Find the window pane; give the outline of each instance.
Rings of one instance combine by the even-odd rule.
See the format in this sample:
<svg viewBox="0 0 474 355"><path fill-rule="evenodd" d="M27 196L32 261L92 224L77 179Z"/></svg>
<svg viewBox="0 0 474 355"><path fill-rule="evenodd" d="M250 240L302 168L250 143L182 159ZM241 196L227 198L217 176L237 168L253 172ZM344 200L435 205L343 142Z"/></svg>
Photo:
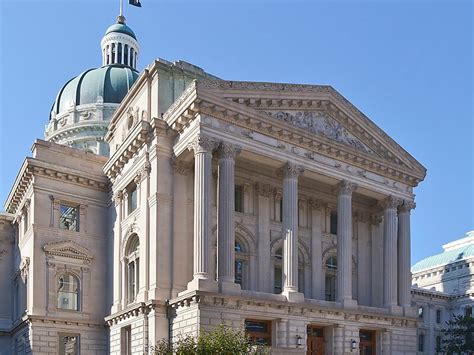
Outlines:
<svg viewBox="0 0 474 355"><path fill-rule="evenodd" d="M337 235L337 214L335 212L331 212L330 217L330 233L335 235L336 233Z"/></svg>
<svg viewBox="0 0 474 355"><path fill-rule="evenodd" d="M243 187L240 185L236 185L235 188L235 211L238 212L243 212Z"/></svg>
<svg viewBox="0 0 474 355"><path fill-rule="evenodd" d="M77 278L70 274L64 274L59 277L58 280L57 307L63 309L75 310L79 310L78 303L79 288L79 284Z"/></svg>
<svg viewBox="0 0 474 355"><path fill-rule="evenodd" d="M128 265L128 269L129 291L129 298L128 296L129 302L132 302L135 298L135 264L134 262L130 262Z"/></svg>
<svg viewBox="0 0 474 355"><path fill-rule="evenodd" d="M336 279L335 275L326 275L325 278L325 297L326 301L335 301L335 296L336 292L335 291Z"/></svg>
<svg viewBox="0 0 474 355"><path fill-rule="evenodd" d="M333 256L331 257L329 257L326 261L326 267L330 269L337 269L337 258Z"/></svg>
<svg viewBox="0 0 474 355"><path fill-rule="evenodd" d="M274 270L274 293L276 294L280 294L282 291L282 269L278 267L277 266Z"/></svg>
<svg viewBox="0 0 474 355"><path fill-rule="evenodd" d="M130 190L129 195L130 200L129 205L130 207L129 212L130 212L134 211L137 207L137 191L136 186Z"/></svg>
<svg viewBox="0 0 474 355"><path fill-rule="evenodd" d="M235 283L236 283L242 286L243 278L243 261L241 260L236 260L235 263Z"/></svg>
<svg viewBox="0 0 474 355"><path fill-rule="evenodd" d="M61 204L60 207L60 220L59 227L62 229L77 231L79 230L78 215L78 208L73 206L65 205Z"/></svg>

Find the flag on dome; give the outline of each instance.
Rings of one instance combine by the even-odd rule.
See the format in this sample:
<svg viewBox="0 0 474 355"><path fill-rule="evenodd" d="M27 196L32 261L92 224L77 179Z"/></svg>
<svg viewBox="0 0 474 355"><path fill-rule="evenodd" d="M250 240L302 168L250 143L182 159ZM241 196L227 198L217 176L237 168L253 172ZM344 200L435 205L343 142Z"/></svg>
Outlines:
<svg viewBox="0 0 474 355"><path fill-rule="evenodd" d="M134 5L132 6L140 7L142 6L140 2L140 0L129 0L129 4Z"/></svg>

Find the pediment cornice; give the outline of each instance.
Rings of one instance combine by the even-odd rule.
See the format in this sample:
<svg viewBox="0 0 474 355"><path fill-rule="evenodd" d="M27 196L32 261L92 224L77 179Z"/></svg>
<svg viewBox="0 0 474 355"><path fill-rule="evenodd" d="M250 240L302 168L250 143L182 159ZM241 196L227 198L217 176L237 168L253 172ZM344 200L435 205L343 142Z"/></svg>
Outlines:
<svg viewBox="0 0 474 355"><path fill-rule="evenodd" d="M346 113L338 109L330 98L335 92L331 87L317 86L274 84L210 81L198 82L194 81L168 110L162 117L172 129L180 132L199 114L205 114L300 147L374 172L414 186L424 179L427 170L366 117L354 119ZM283 109L294 112L313 112L328 116L342 126L348 133L347 137L351 138L357 144L350 144L308 130L268 115L269 110L279 112ZM232 85L234 98L224 90ZM286 99L282 98L288 91L295 97ZM311 98L309 94L321 93L325 95ZM254 92L247 92L249 86ZM252 93L255 99L251 99Z"/></svg>
<svg viewBox="0 0 474 355"><path fill-rule="evenodd" d="M93 257L88 249L72 241L68 240L66 241L54 242L43 245L43 249L48 256L58 256L87 261L90 262L93 258Z"/></svg>

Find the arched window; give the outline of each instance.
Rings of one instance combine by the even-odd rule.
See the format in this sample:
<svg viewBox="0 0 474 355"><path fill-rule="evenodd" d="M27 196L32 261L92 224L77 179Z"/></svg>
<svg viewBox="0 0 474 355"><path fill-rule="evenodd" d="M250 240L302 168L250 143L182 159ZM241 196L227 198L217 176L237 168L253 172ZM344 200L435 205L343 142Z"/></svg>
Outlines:
<svg viewBox="0 0 474 355"><path fill-rule="evenodd" d="M115 43L112 43L111 46L111 52L112 56L111 60L111 64L114 64L115 63L116 55L116 47Z"/></svg>
<svg viewBox="0 0 474 355"><path fill-rule="evenodd" d="M118 43L118 58L117 62L118 64L122 64L122 43Z"/></svg>
<svg viewBox="0 0 474 355"><path fill-rule="evenodd" d="M129 59L129 51L128 47L129 48L127 44L125 44L124 47L124 64L127 65L128 65Z"/></svg>
<svg viewBox="0 0 474 355"><path fill-rule="evenodd" d="M125 257L126 274L127 294L127 303L131 303L135 301L138 292L139 286L139 237L135 234L130 237L126 250Z"/></svg>
<svg viewBox="0 0 474 355"><path fill-rule="evenodd" d="M336 256L331 256L326 259L325 266L325 301L336 301L336 286L337 264L337 260Z"/></svg>
<svg viewBox="0 0 474 355"><path fill-rule="evenodd" d="M58 280L57 303L57 307L61 309L73 310L78 311L79 309L79 292L80 290L79 285L79 281L77 277L69 273L64 273L59 276Z"/></svg>

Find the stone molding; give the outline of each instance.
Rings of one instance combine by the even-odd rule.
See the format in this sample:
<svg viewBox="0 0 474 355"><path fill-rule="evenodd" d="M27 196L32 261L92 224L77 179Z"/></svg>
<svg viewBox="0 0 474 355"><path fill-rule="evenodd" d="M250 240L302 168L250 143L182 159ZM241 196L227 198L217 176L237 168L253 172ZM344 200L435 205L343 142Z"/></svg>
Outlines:
<svg viewBox="0 0 474 355"><path fill-rule="evenodd" d="M73 259L81 260L87 265L91 263L94 258L88 249L70 240L66 240L68 241L52 242L44 245L43 248L47 256L48 260L52 259L56 256L65 257Z"/></svg>
<svg viewBox="0 0 474 355"><path fill-rule="evenodd" d="M287 142L315 152L359 167L367 171L371 171L394 179L414 187L423 180L427 170L400 147L379 128L372 123L368 118L364 116L364 124L370 125L372 130L376 130L377 134L383 136L387 141L373 136L363 127L359 125L353 127L349 124L355 125L354 121L345 116L344 126L350 128L351 133L358 132L358 139L365 138L364 142L378 154L368 154L347 145L336 142L319 135L297 128L292 130L287 128L287 123L272 120L267 114L248 108L231 101L224 104L222 98L206 92L200 88L207 86L207 81L197 83L195 90L186 91L180 100L183 104L170 107L163 117L174 131L181 132L198 113L206 114L212 117L244 127L267 136L271 136L278 140ZM402 155L405 161L409 160L413 166L401 163L394 153L383 146L382 142L388 142L391 149ZM281 84L268 84L273 89L277 91L276 87ZM334 105L329 102L326 107L334 109ZM286 101L280 100L267 99L272 101ZM311 103L315 100L305 100ZM188 106L184 107L185 101ZM382 150L383 154L378 151ZM235 99L240 103L239 99Z"/></svg>
<svg viewBox="0 0 474 355"><path fill-rule="evenodd" d="M105 318L106 325L110 327L119 323L124 320L125 320L142 315L148 315L150 312L159 310L161 309L166 314L167 302L152 300L154 301L135 303L128 306L123 310L116 313Z"/></svg>

